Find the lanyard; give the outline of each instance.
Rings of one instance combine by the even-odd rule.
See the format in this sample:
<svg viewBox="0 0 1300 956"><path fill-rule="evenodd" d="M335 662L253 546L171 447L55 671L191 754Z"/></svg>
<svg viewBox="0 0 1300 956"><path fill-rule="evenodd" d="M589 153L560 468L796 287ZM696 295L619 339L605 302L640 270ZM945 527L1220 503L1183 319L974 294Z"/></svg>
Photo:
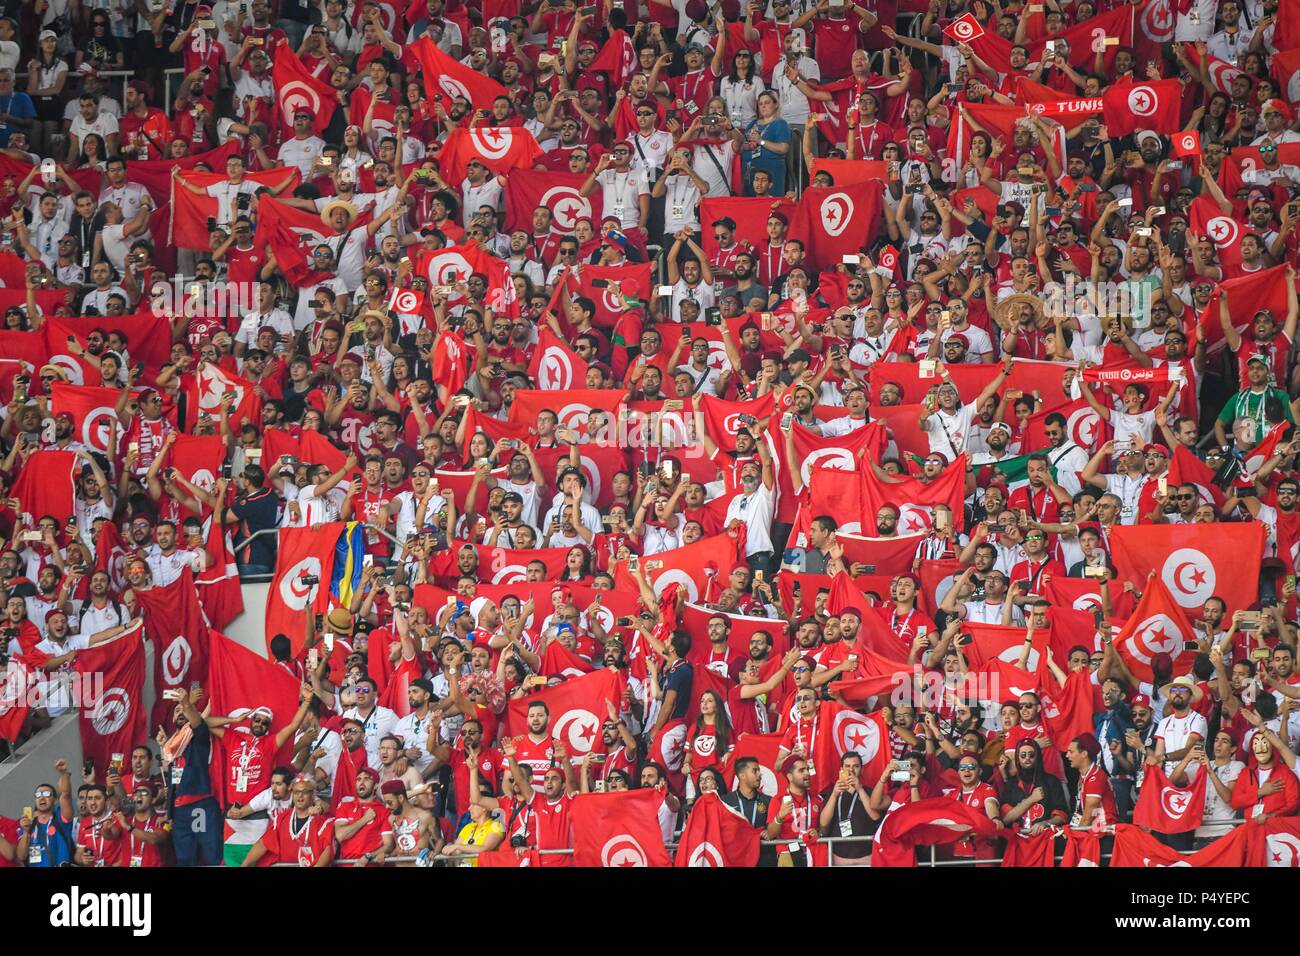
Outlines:
<svg viewBox="0 0 1300 956"><path fill-rule="evenodd" d="M915 608L909 611L906 617L902 619L900 624L897 614L897 608L891 612L890 626L892 631L901 636L907 634L910 630L910 621L915 613Z"/></svg>

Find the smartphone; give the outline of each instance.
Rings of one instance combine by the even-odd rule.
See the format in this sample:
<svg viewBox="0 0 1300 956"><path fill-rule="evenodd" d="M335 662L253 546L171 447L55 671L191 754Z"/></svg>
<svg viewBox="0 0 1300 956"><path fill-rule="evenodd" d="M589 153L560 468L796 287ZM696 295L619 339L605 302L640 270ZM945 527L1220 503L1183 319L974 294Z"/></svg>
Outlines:
<svg viewBox="0 0 1300 956"><path fill-rule="evenodd" d="M1196 653L1199 649L1199 644L1195 641L1185 641L1183 647L1184 651Z"/></svg>
<svg viewBox="0 0 1300 956"><path fill-rule="evenodd" d="M657 295L663 297L667 296L669 297L673 295L674 287L670 285L661 285L657 287Z"/></svg>
<svg viewBox="0 0 1300 956"><path fill-rule="evenodd" d="M935 360L929 359L922 359L919 363L919 372L918 374L920 378L934 378L937 370L937 364Z"/></svg>
<svg viewBox="0 0 1300 956"><path fill-rule="evenodd" d="M1168 493L1168 478L1163 476L1158 479L1157 483L1158 493L1163 496Z"/></svg>

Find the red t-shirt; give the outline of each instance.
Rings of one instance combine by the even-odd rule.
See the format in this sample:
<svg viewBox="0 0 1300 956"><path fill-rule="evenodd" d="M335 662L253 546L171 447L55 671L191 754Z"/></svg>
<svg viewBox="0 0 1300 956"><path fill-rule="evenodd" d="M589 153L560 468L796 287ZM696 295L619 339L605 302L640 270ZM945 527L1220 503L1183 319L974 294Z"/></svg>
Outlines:
<svg viewBox="0 0 1300 956"><path fill-rule="evenodd" d="M538 849L550 849L569 848L573 846L570 814L574 797L565 792L557 801L551 801L543 793L534 793L528 805L531 817L530 832ZM541 865L545 867L572 866L571 855L547 854L540 857Z"/></svg>
<svg viewBox="0 0 1300 956"><path fill-rule="evenodd" d="M0 816L0 837L16 846L21 836L21 829L17 820L9 817ZM19 865L16 859L12 860L0 856L0 868L11 868Z"/></svg>
<svg viewBox="0 0 1300 956"><path fill-rule="evenodd" d="M275 766L276 747L275 739L268 733L259 738L246 731L227 728L221 742L226 758L226 771L227 805L238 802L246 805L251 798L269 787L271 774Z"/></svg>
<svg viewBox="0 0 1300 956"><path fill-rule="evenodd" d="M142 823L133 817L127 819L134 825L127 830L120 841L121 851L121 864L128 867L160 867L165 863L162 849L165 844L153 844L142 839L137 835L142 832L157 832L163 830L166 820L165 816L155 813Z"/></svg>
<svg viewBox="0 0 1300 956"><path fill-rule="evenodd" d="M313 866L334 843L333 817L323 815L309 816L304 822L297 817L296 811L291 810L282 814L263 836L261 842L266 848L272 863L295 863L301 866Z"/></svg>
<svg viewBox="0 0 1300 956"><path fill-rule="evenodd" d="M469 761L462 742L450 748L449 764L452 768L453 782L457 809L463 811L469 808L471 800L469 788ZM484 746L477 755L477 768L481 782L489 783L495 790L499 785L504 762L499 750Z"/></svg>
<svg viewBox="0 0 1300 956"><path fill-rule="evenodd" d="M546 771L555 764L553 743L548 734L541 742L535 743L526 735L516 742L516 758L519 764L530 771L534 791L541 792Z"/></svg>
<svg viewBox="0 0 1300 956"><path fill-rule="evenodd" d="M1107 823L1118 822L1117 808L1112 788L1108 776L1099 764L1094 763L1088 771L1081 775L1079 787L1080 797L1080 809L1090 797L1099 797L1101 801L1101 807ZM1085 825L1091 821L1084 820Z"/></svg>
<svg viewBox="0 0 1300 956"><path fill-rule="evenodd" d="M375 810L375 818L365 825L348 839L341 842L339 852L339 859L355 860L368 853L377 851L382 847L384 834L392 834L389 813L385 805L378 801L362 801L354 799L345 801L335 808L334 821L350 824L360 820L368 810Z"/></svg>
<svg viewBox="0 0 1300 956"><path fill-rule="evenodd" d="M111 813L99 820L88 818L81 820L78 830L77 845L89 850L94 860L93 865L99 867L110 867L117 866L121 851L122 838L108 839L101 835L106 825L116 823L115 818Z"/></svg>

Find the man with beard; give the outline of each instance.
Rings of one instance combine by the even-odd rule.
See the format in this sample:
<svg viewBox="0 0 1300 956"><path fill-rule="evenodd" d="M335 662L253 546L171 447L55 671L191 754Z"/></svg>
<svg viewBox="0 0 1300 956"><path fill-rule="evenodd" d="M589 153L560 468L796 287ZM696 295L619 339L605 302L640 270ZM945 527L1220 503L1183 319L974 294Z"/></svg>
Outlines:
<svg viewBox="0 0 1300 956"><path fill-rule="evenodd" d="M746 246L735 253L732 275L733 283L723 290L722 298L732 295L738 296L743 311L749 311L755 300L761 303L760 308L765 307L771 290L757 281L757 261L754 253Z"/></svg>
<svg viewBox="0 0 1300 956"><path fill-rule="evenodd" d="M425 777L435 758L427 746L431 727L441 719L433 709L434 697L432 683L421 676L410 682L408 689L408 699L409 713L397 721L391 733L402 742L406 757L412 767Z"/></svg>
<svg viewBox="0 0 1300 956"><path fill-rule="evenodd" d="M985 451L975 453L970 456L970 464L975 467L989 465L996 467L998 462L1015 457L1009 453L1008 446L1010 441L1011 431L1010 426L1003 422L991 422L984 438Z"/></svg>
<svg viewBox="0 0 1300 956"><path fill-rule="evenodd" d="M743 525L746 529L746 558L751 570L761 570L770 575L776 572L776 564L770 532L775 503L775 484L770 452L765 441L757 443L758 461L748 461L740 467L740 493L730 500L724 519L724 524L728 532Z"/></svg>
<svg viewBox="0 0 1300 956"><path fill-rule="evenodd" d="M868 421L868 402L866 392L856 381L844 387L842 394L846 415L825 421L821 424L820 433L823 437L839 437L865 426Z"/></svg>
<svg viewBox="0 0 1300 956"><path fill-rule="evenodd" d="M909 662L921 659L930 647L931 636L936 634L935 624L926 614L918 609L918 596L920 581L916 575L908 573L896 576L891 583L890 592L891 602L874 609L881 617L898 642L899 647Z"/></svg>
<svg viewBox="0 0 1300 956"><path fill-rule="evenodd" d="M252 845L241 864L244 869L256 866L263 857L268 857L272 863L282 863L308 867L328 867L334 859L334 833L333 818L325 814L319 814L315 808L315 788L312 778L306 775L298 775L290 787L291 808L281 814L260 841Z"/></svg>
<svg viewBox="0 0 1300 956"><path fill-rule="evenodd" d="M269 786L270 775L275 765L275 755L291 739L302 723L313 695L311 685L303 683L300 689L300 705L291 720L274 735L270 733L273 714L269 707L257 706L248 717L250 728L247 732L234 726L245 721L243 716L208 716L205 722L212 736L223 741L227 806L241 805Z"/></svg>
<svg viewBox="0 0 1300 956"><path fill-rule="evenodd" d="M363 767L357 772L355 797L346 798L335 807L333 822L334 836L338 843L338 856L340 860L353 860L355 866L364 866L373 863L381 863L395 848L395 840L387 807L376 798L380 772L370 767Z"/></svg>
<svg viewBox="0 0 1300 956"><path fill-rule="evenodd" d="M388 827L393 839L393 852L400 857L418 856L428 848L440 853L442 843L441 834L436 819L429 811L417 807L409 802L406 788L400 780L389 780L380 785L383 803L388 813Z"/></svg>
<svg viewBox="0 0 1300 956"><path fill-rule="evenodd" d="M206 550L191 550L178 547L175 524L165 520L159 522L154 530L155 543L145 550L145 561L150 570L154 585L158 587L166 587L177 580L186 566L196 574L204 570L209 559Z"/></svg>
<svg viewBox="0 0 1300 956"><path fill-rule="evenodd" d="M1078 493L1081 487L1079 474L1086 468L1089 456L1086 451L1074 442L1070 433L1066 417L1058 412L1051 412L1044 420L1044 430L1051 447L1046 452L1048 466L1055 472L1058 484L1069 494L1073 495Z"/></svg>
<svg viewBox="0 0 1300 956"><path fill-rule="evenodd" d="M225 842L224 861L226 866L234 867L240 866L250 847L260 840L270 826L274 826L280 814L291 806L290 788L296 773L291 767L279 766L270 774L270 785L252 797L247 804L228 808L226 815L226 827L231 831Z"/></svg>
<svg viewBox="0 0 1300 956"><path fill-rule="evenodd" d="M691 340L690 356L688 362L677 366L675 371L688 373L692 379L694 392L703 394L718 395L720 386L725 386L726 379L721 368L714 367L709 364L711 352L709 341L702 335Z"/></svg>
<svg viewBox="0 0 1300 956"><path fill-rule="evenodd" d="M75 436L75 419L69 412L60 412L55 417L54 443L48 445L42 442L42 448L46 450L59 451L70 451L77 452L83 449L85 445Z"/></svg>
<svg viewBox="0 0 1300 956"><path fill-rule="evenodd" d="M919 419L919 427L927 433L931 451L944 453L951 462L966 451L966 440L977 410L989 396L995 395L1012 371L1012 362L1007 360L999 373L972 402L962 404L958 390L947 369L941 362L938 366L943 382L935 397L927 397Z"/></svg>
<svg viewBox="0 0 1300 956"><path fill-rule="evenodd" d="M892 504L882 504L878 510L875 519L876 528L875 537L890 538L898 536L898 524L900 513L898 507Z"/></svg>
<svg viewBox="0 0 1300 956"><path fill-rule="evenodd" d="M991 560L984 572L979 574L979 588L972 585L978 571L976 566L966 568L945 595L939 609L949 615L957 613L960 604L962 620L973 623L990 624L1002 624L1002 611L1008 580L1001 572L991 569ZM982 551L987 555L989 548Z"/></svg>

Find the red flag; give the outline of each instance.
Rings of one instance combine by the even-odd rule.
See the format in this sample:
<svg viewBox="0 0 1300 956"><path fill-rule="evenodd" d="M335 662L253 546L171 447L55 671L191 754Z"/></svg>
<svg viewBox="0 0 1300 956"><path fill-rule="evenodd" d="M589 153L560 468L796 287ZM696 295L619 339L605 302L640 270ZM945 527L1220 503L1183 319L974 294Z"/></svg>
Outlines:
<svg viewBox="0 0 1300 956"><path fill-rule="evenodd" d="M243 716L260 706L270 707L273 716L270 733L275 734L292 720L299 705L301 684L285 667L254 652L219 632L214 631L209 633L208 690L213 716ZM214 740L214 771L212 778L216 798L222 806L226 806L224 760L220 758L220 743ZM290 740L277 756L278 763L285 763L293 750Z"/></svg>
<svg viewBox="0 0 1300 956"><path fill-rule="evenodd" d="M215 515L209 515L206 522L205 550L208 556L208 566L196 576L195 581L200 603L211 629L222 629L233 619L243 613L244 607L243 596L230 529L215 519Z"/></svg>
<svg viewBox="0 0 1300 956"><path fill-rule="evenodd" d="M680 836L674 862L675 867L753 867L757 865L760 849L760 831L724 804L716 793L704 793L695 801Z"/></svg>
<svg viewBox="0 0 1300 956"><path fill-rule="evenodd" d="M872 569L863 573L874 575L892 575L911 572L917 548L924 535L903 535L887 538L877 538L846 532L841 524L836 533L837 541L844 549L844 560L850 567L855 564L863 564Z"/></svg>
<svg viewBox="0 0 1300 956"><path fill-rule="evenodd" d="M1047 415L1059 414L1066 418L1066 431L1070 440L1087 452L1093 452L1108 427L1084 397L1066 405L1046 409L1029 417L1022 432L1021 453L1051 449L1052 445L1045 432Z"/></svg>
<svg viewBox="0 0 1300 956"><path fill-rule="evenodd" d="M1029 837L1009 830L1004 835L1006 842L1002 863L1002 867L1050 867L1054 865L1054 846L1055 834L1050 830L1045 830Z"/></svg>
<svg viewBox="0 0 1300 956"><path fill-rule="evenodd" d="M897 807L887 814L876 834L872 858L872 867L892 866L915 867L914 847L950 844L969 837L989 838L996 834L994 823L982 810L972 808L961 801L941 797L924 799Z"/></svg>
<svg viewBox="0 0 1300 956"><path fill-rule="evenodd" d="M281 528L279 532L276 570L267 596L265 628L268 641L277 634L283 633L290 639L295 655L306 640L304 614L325 613L329 607L329 583L333 568L336 544L342 523L325 524L320 531L310 528Z"/></svg>
<svg viewBox="0 0 1300 956"><path fill-rule="evenodd" d="M283 134L287 138L293 135L295 113L299 110L305 110L313 116L312 131L318 137L329 126L338 103L338 94L330 85L321 81L306 68L292 49L277 50L272 69L272 76Z"/></svg>
<svg viewBox="0 0 1300 956"><path fill-rule="evenodd" d="M856 254L873 243L881 217L881 183L874 181L840 186L807 188L803 193L790 224L789 238L801 240L805 245L807 263L816 269L832 270L846 254Z"/></svg>
<svg viewBox="0 0 1300 956"><path fill-rule="evenodd" d="M1199 612L1206 598L1217 594L1227 602L1229 612L1247 607L1256 600L1256 578L1240 573L1240 569L1256 566L1264 549L1265 529L1259 522L1224 523L1216 527L1212 548L1199 527L1187 525L1116 526L1110 538L1112 556L1120 577L1131 581L1140 589L1148 573L1155 571L1180 608Z"/></svg>
<svg viewBox="0 0 1300 956"><path fill-rule="evenodd" d="M1099 867L1101 855L1099 834L1095 831L1070 829L1065 831L1067 841L1060 867Z"/></svg>
<svg viewBox="0 0 1300 956"><path fill-rule="evenodd" d="M1103 95L1103 116L1108 130L1115 135L1125 135L1139 129L1146 129L1165 134L1173 133L1178 129L1182 95L1182 82L1175 79L1129 83L1115 83Z"/></svg>
<svg viewBox="0 0 1300 956"><path fill-rule="evenodd" d="M1136 824L1116 824L1112 855L1109 866L1114 867L1161 868L1176 866L1191 866L1190 858L1160 842L1155 836L1140 827L1152 825L1144 822L1141 826ZM1148 783L1144 782L1138 808L1146 798ZM1147 765L1148 782L1151 772L1160 768ZM1204 784L1204 772L1199 777ZM1137 809L1134 816L1136 822Z"/></svg>
<svg viewBox="0 0 1300 956"><path fill-rule="evenodd" d="M1129 670L1139 681L1150 682L1153 678L1151 662L1156 653L1168 653L1173 660L1173 673L1178 676L1190 670L1195 652L1184 652L1185 644L1196 641L1196 634L1184 612L1156 572L1152 571L1143 587L1143 596L1135 611L1114 638L1115 649ZM1187 568L1178 572L1189 582L1213 567L1195 564L1194 558Z"/></svg>
<svg viewBox="0 0 1300 956"><path fill-rule="evenodd" d="M225 453L225 444L222 436L200 436L178 435L168 451L165 464L174 469L189 482L207 491L212 491L220 473Z"/></svg>
<svg viewBox="0 0 1300 956"><path fill-rule="evenodd" d="M578 220L585 217L597 223L604 206L599 187L587 196L582 196L579 191L588 176L584 173L539 171L528 168L519 168L512 171L507 178L505 193L505 232L521 229L533 234L533 211L542 205L551 211L552 229L557 233L567 235L572 233Z"/></svg>
<svg viewBox="0 0 1300 956"><path fill-rule="evenodd" d="M858 669L833 685L838 696L851 703L859 703L911 684L915 673L912 666L889 655L886 650L897 650L897 641L885 630L883 621L872 610L867 610L863 617L859 640Z"/></svg>
<svg viewBox="0 0 1300 956"><path fill-rule="evenodd" d="M618 705L626 679L620 674L604 668L523 697L512 699L508 705L507 722L510 733L522 733L526 725L528 705L539 700L547 706L550 716L550 732L553 738L565 744L572 761L575 765L600 742L601 726L607 712L607 701Z"/></svg>
<svg viewBox="0 0 1300 956"><path fill-rule="evenodd" d="M424 253L419 260L416 274L427 277L431 287L449 287L477 273L485 277L487 288L486 304L496 313L518 317L519 308L508 266L505 261L490 254L474 243L445 247L435 252ZM463 301L462 297L453 294L447 298L453 306Z"/></svg>
<svg viewBox="0 0 1300 956"><path fill-rule="evenodd" d="M1181 443L1175 443L1168 471L1168 485L1173 486L1181 484L1191 484L1195 485L1203 502L1214 504L1218 508L1226 502L1226 494L1214 483L1215 472L1186 447Z"/></svg>
<svg viewBox="0 0 1300 956"><path fill-rule="evenodd" d="M1039 664L1040 695L1043 720L1054 746L1063 751L1076 736L1094 732L1093 718L1094 693L1090 672L1086 669L1069 673L1064 686L1058 686L1049 673L1045 657Z"/></svg>
<svg viewBox="0 0 1300 956"><path fill-rule="evenodd" d="M119 597L130 586L126 575L127 557L130 551L123 539L115 522L104 521L95 540L95 571L108 574L113 593Z"/></svg>
<svg viewBox="0 0 1300 956"><path fill-rule="evenodd" d="M260 427L262 402L252 382L210 363L202 363L188 382L189 413L196 418L200 412L207 412L214 420L218 418L223 394L233 393L234 399L230 414L230 429L236 433L245 422Z"/></svg>
<svg viewBox="0 0 1300 956"><path fill-rule="evenodd" d="M770 242L767 230L768 219L775 211L783 214L789 223L796 207L793 201L783 198L776 200L764 197L724 197L703 199L700 206L700 222L713 223L722 218L730 218L736 225L735 242L748 244L760 255ZM701 245L706 254L712 258L718 252L718 243L711 228L705 228Z"/></svg>
<svg viewBox="0 0 1300 956"><path fill-rule="evenodd" d="M771 391L758 398L750 400L730 401L706 394L699 397L697 407L703 417L707 433L723 451L735 451L736 436L741 428L746 426L740 417L747 416L756 419L766 419L772 416L774 409L774 396Z"/></svg>
<svg viewBox="0 0 1300 956"><path fill-rule="evenodd" d="M93 451L112 457L116 454L116 448L109 447L113 437L122 433L115 409L115 405L119 392L114 389L72 385L56 382L51 385L51 410L56 416L65 413L73 416L74 436Z"/></svg>
<svg viewBox="0 0 1300 956"><path fill-rule="evenodd" d="M407 315L418 315L423 312L425 304L425 296L423 292L415 289L406 289L398 287L393 289L388 305L389 310Z"/></svg>
<svg viewBox="0 0 1300 956"><path fill-rule="evenodd" d="M268 428L262 434L262 462L269 470L281 456L296 456L303 462L326 465L332 473L342 467L346 460L346 453L338 449L321 433L314 431L303 431L297 439L284 429Z"/></svg>
<svg viewBox="0 0 1300 956"><path fill-rule="evenodd" d="M166 723L170 720L173 702L162 697L163 691L171 689L189 690L190 683L196 681L206 686L208 667L208 628L200 606L192 572L187 567L173 583L164 587L157 586L137 592L136 596L144 611L144 631L154 648L154 685L157 696L150 722L151 727Z"/></svg>
<svg viewBox="0 0 1300 956"><path fill-rule="evenodd" d="M781 733L760 734L742 733L737 737L731 753L724 761L724 776L729 788L734 789L736 785L734 765L740 757L752 757L760 763L760 791L770 798L778 798L787 791L787 782L776 763L782 737Z"/></svg>
<svg viewBox="0 0 1300 956"><path fill-rule="evenodd" d="M1214 244L1224 265L1235 266L1241 264L1240 241L1246 227L1230 213L1225 213L1214 200L1204 195L1195 197L1189 207L1190 232L1196 236L1207 236ZM1209 305L1214 307L1212 314L1208 306L1206 312L1210 321L1203 320L1202 325L1208 335L1207 342L1215 338L1221 338L1221 330L1218 336L1214 335L1212 328L1219 325L1219 321L1216 298L1212 298ZM1257 274L1242 279L1256 281L1261 277Z"/></svg>
<svg viewBox="0 0 1300 956"><path fill-rule="evenodd" d="M80 470L80 462L75 452L45 450L31 456L24 462L10 493L19 503L18 510L26 526L33 527L42 516L53 516L61 523L74 512L74 479Z"/></svg>
<svg viewBox="0 0 1300 956"><path fill-rule="evenodd" d="M1173 156L1180 158L1189 158L1200 157L1202 153L1199 131L1192 130L1175 133L1172 139Z"/></svg>
<svg viewBox="0 0 1300 956"><path fill-rule="evenodd" d="M641 561L642 569L654 592L659 595L673 582L685 587L689 601L698 601L707 588L711 577L724 581L739 560L738 539L724 533L703 538L691 544L661 552ZM615 588L635 591L636 584L623 563L618 563L615 573Z"/></svg>
<svg viewBox="0 0 1300 956"><path fill-rule="evenodd" d="M578 278L577 286L578 294L591 299L597 307L592 323L603 329L612 329L627 311L623 297L648 302L652 293L652 262L638 264L627 263L615 266L584 265Z"/></svg>
<svg viewBox="0 0 1300 956"><path fill-rule="evenodd" d="M121 635L77 652L74 667L84 679L83 688L95 698L80 708L79 719L83 755L94 761L96 780L103 782L114 754L129 755L133 747L148 739L148 729L144 707L145 659L142 624L135 622Z"/></svg>
<svg viewBox="0 0 1300 956"><path fill-rule="evenodd" d="M530 169L544 154L531 132L522 127L475 127L455 129L449 136L439 154L439 160L447 181L459 185L465 177L468 162L476 159L495 174L503 174L512 170Z"/></svg>
<svg viewBox="0 0 1300 956"><path fill-rule="evenodd" d="M557 676L568 678L580 677L593 671L592 664L571 651L557 640L550 640L540 656L538 673L548 677Z"/></svg>
<svg viewBox="0 0 1300 956"><path fill-rule="evenodd" d="M1216 351L1224 346L1224 340L1220 315L1220 296L1227 296L1232 321L1238 332L1242 332L1259 311L1268 309L1276 316L1285 316L1288 306L1286 265L1280 265L1251 274L1235 277L1219 284L1201 314L1199 330L1210 351ZM1245 228L1229 217L1220 215L1219 219L1229 223L1239 232ZM1205 197L1198 197L1192 204L1193 217L1197 206ZM1213 204L1208 204L1211 209L1218 210Z"/></svg>
<svg viewBox="0 0 1300 956"><path fill-rule="evenodd" d="M945 36L952 40L954 44L967 44L983 36L986 31L972 13L966 13L948 24L942 31Z"/></svg>
<svg viewBox="0 0 1300 956"><path fill-rule="evenodd" d="M528 371L529 376L541 391L564 391L584 388L588 366L586 362L547 326L539 326L538 339Z"/></svg>
<svg viewBox="0 0 1300 956"><path fill-rule="evenodd" d="M1277 50L1289 50L1300 46L1300 0L1280 0L1277 8L1276 19L1276 26L1272 44Z"/></svg>
<svg viewBox="0 0 1300 956"><path fill-rule="evenodd" d="M637 67L636 51L631 39L624 30L612 30L608 39L600 49L587 69L593 72L605 72L609 74L609 81L611 88L621 88Z"/></svg>
<svg viewBox="0 0 1300 956"><path fill-rule="evenodd" d="M574 842L573 864L582 867L665 867L670 865L658 820L658 809L665 796L655 790L634 790L623 792L582 794L574 798L571 813Z"/></svg>
<svg viewBox="0 0 1300 956"><path fill-rule="evenodd" d="M203 190L203 194L196 194L181 185L174 185L171 192L172 230L168 238L169 244L179 248L205 250L209 249L210 237L207 220L212 217L224 222L224 211L218 210L218 199L206 193L209 187L230 181L224 172L187 171L183 175L185 181ZM246 181L273 188L286 184L283 191L290 191L300 179L300 173L295 166L281 166L269 170L247 173L244 177Z"/></svg>
<svg viewBox="0 0 1300 956"><path fill-rule="evenodd" d="M40 664L47 658L41 652L33 650L33 654L39 656L39 661L22 656L10 658L5 669L0 672L0 739L14 744L20 735L30 713L32 696L31 692L45 677L40 670Z"/></svg>
<svg viewBox="0 0 1300 956"><path fill-rule="evenodd" d="M453 395L463 388L468 378L470 353L464 341L452 331L442 331L435 342L431 364L431 375L434 383L446 389L449 395Z"/></svg>
<svg viewBox="0 0 1300 956"><path fill-rule="evenodd" d="M962 515L967 456L961 455L928 484L911 477L895 483L884 482L868 471L862 474L864 504L868 510L863 513L871 522L870 533L876 533L875 516L882 504L891 504L899 508L898 531L902 534L927 533L933 525L932 509L935 504L946 504L954 515Z"/></svg>
<svg viewBox="0 0 1300 956"><path fill-rule="evenodd" d="M538 416L544 409L556 412L560 426L569 428L581 436L586 434L587 420L592 410L602 410L613 420L617 419L618 410L626 398L626 392L620 389L588 390L581 384L570 390L516 389L509 416L510 423L531 428L536 426Z"/></svg>
<svg viewBox="0 0 1300 956"><path fill-rule="evenodd" d="M965 622L962 626L962 633L971 637L971 642L964 648L970 670L980 670L992 661L999 660L1013 665L1018 662L1027 632L1025 627L1010 626ZM1049 645L1049 632L1043 629L1035 629L1025 669L1030 672L1037 670L1040 660L1045 660L1045 652Z"/></svg>
<svg viewBox="0 0 1300 956"><path fill-rule="evenodd" d="M102 317L70 317L48 316L41 329L41 334L51 360L60 354L68 352L67 341L69 337L76 339L83 349L87 346L90 332L96 329L107 329L120 332L126 340L132 361L142 363L148 372L154 373L170 361L170 326L166 316L148 311L110 318ZM100 377L96 368L74 356L64 356L80 363L90 376L82 381L99 382ZM73 370L66 361L52 362L69 371L71 378ZM83 384L74 380L70 384Z"/></svg>
<svg viewBox="0 0 1300 956"><path fill-rule="evenodd" d="M782 621L776 619L733 614L718 611L704 605L688 602L683 606L680 625L694 635L706 635L708 619L721 613L729 622L728 647L732 653L748 656L749 642L754 634L761 631L767 632L772 638L773 648L769 660L778 660L791 646ZM706 659L709 652L709 642L705 639L693 642L690 657L691 661Z"/></svg>
<svg viewBox="0 0 1300 956"><path fill-rule="evenodd" d="M432 101L450 100L459 97L467 99L474 109L490 109L496 97L508 96L506 89L494 80L462 63L440 50L426 35L407 48L406 52L412 55L418 63L428 98ZM458 186L460 177L453 178L447 180Z"/></svg>
<svg viewBox="0 0 1300 956"><path fill-rule="evenodd" d="M1260 468L1276 454L1284 433L1290 430L1290 425L1283 423L1272 428L1246 455L1243 465L1243 475L1235 483L1241 486L1247 486L1253 483Z"/></svg>
<svg viewBox="0 0 1300 956"><path fill-rule="evenodd" d="M1170 781L1159 764L1147 764L1139 798L1133 813L1133 823L1137 826L1147 827L1157 833L1172 834L1188 832L1200 826L1204 814L1207 772L1199 767L1190 787L1180 787Z"/></svg>

